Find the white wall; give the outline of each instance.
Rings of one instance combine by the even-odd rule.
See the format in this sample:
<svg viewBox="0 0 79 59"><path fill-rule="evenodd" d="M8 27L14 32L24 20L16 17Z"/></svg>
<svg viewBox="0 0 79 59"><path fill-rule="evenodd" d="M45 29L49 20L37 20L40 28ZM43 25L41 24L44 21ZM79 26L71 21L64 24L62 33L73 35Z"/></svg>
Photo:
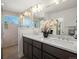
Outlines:
<svg viewBox="0 0 79 59"><path fill-rule="evenodd" d="M14 12L6 10L2 10L1 12L2 16L9 16L7 15L19 16L19 13Z"/></svg>
<svg viewBox="0 0 79 59"><path fill-rule="evenodd" d="M77 15L77 7L72 8L61 11L57 12L52 13L54 12L52 12L48 13L46 17L49 18L57 18L62 17L64 20L64 25L63 32L64 30L65 34L69 34L67 32L67 27L70 26L76 26L76 21L77 17L76 19Z"/></svg>

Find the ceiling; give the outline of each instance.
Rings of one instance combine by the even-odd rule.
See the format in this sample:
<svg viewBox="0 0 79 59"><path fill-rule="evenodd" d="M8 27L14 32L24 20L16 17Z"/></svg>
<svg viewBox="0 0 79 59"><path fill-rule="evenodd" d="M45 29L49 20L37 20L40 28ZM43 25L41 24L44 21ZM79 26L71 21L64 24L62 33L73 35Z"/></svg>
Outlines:
<svg viewBox="0 0 79 59"><path fill-rule="evenodd" d="M53 11L51 12L56 12L62 10L74 7L78 6L77 5L77 0L68 0L62 3L56 4L50 3L54 0L2 0L1 2L3 10L6 10L14 12L21 13L32 6L39 3L44 4L42 5L46 8L43 9L43 11L48 12Z"/></svg>
<svg viewBox="0 0 79 59"><path fill-rule="evenodd" d="M20 13L24 11L26 9L32 6L33 5L38 3L38 0L2 0L1 3L3 4L4 2L3 9L6 10L16 12Z"/></svg>
<svg viewBox="0 0 79 59"><path fill-rule="evenodd" d="M46 6L45 10L47 11L44 11L48 13L61 11L63 10L75 7L77 7L77 0L65 0L67 1L57 4L48 4L50 5Z"/></svg>

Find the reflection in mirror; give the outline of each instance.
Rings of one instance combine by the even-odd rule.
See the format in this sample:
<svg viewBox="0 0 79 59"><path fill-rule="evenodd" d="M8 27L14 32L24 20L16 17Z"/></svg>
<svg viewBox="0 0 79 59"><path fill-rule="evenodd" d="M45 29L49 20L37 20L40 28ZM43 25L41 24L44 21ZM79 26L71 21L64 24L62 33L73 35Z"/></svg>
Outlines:
<svg viewBox="0 0 79 59"><path fill-rule="evenodd" d="M63 30L62 32L63 26L63 18L58 18L54 19L55 18L47 20L42 20L40 23L41 32L42 30L43 32L46 26L48 29L48 30L52 30L53 33L51 34L58 35L62 34Z"/></svg>
<svg viewBox="0 0 79 59"><path fill-rule="evenodd" d="M39 31L39 33L43 32L44 31L49 31L49 34L58 35L65 35L66 37L66 35L75 37L76 39L77 36L77 32L76 34L77 30L76 27L78 26L74 25L77 23L75 21L77 17L76 16L76 7L65 9L61 9L63 10L55 9L55 11L53 7L52 6L51 8L52 4L48 6L50 7L46 7L41 4L37 4L33 6L27 9L24 13L24 15L23 13L25 20L24 18L23 25L24 25L28 28L32 28L32 31L34 28L34 32ZM29 10L30 12L31 13L28 12ZM58 6L57 4L56 6Z"/></svg>

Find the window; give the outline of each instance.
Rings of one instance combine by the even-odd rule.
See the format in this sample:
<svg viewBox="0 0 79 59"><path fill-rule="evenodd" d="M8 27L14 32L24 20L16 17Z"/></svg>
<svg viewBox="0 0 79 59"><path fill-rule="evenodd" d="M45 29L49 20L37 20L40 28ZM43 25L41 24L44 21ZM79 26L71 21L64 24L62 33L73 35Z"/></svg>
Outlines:
<svg viewBox="0 0 79 59"><path fill-rule="evenodd" d="M18 25L19 24L19 20L17 16L5 16L1 19L3 19L3 23L9 23L7 24L11 23L10 24Z"/></svg>
<svg viewBox="0 0 79 59"><path fill-rule="evenodd" d="M28 28L32 28L33 26L33 22L29 17L25 17L23 21L23 26Z"/></svg>
<svg viewBox="0 0 79 59"><path fill-rule="evenodd" d="M8 25L11 24L18 26L19 24L19 18L16 16L3 16L2 18L2 22L4 25L4 29L8 29Z"/></svg>

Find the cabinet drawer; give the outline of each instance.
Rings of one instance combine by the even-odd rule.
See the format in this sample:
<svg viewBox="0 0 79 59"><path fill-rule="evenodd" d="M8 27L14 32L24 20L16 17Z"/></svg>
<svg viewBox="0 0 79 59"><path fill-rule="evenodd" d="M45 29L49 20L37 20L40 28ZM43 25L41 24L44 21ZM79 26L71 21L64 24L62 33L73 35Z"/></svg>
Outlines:
<svg viewBox="0 0 79 59"><path fill-rule="evenodd" d="M33 47L33 55L35 56L39 59L41 59L41 50L35 47Z"/></svg>
<svg viewBox="0 0 79 59"><path fill-rule="evenodd" d="M35 56L33 56L33 59L39 59Z"/></svg>
<svg viewBox="0 0 79 59"><path fill-rule="evenodd" d="M34 46L41 49L41 43L37 41L33 41L33 46Z"/></svg>
<svg viewBox="0 0 79 59"><path fill-rule="evenodd" d="M23 42L28 42L26 43L32 44L32 40L30 38L24 37L23 38Z"/></svg>
<svg viewBox="0 0 79 59"><path fill-rule="evenodd" d="M52 55L53 55L60 59L69 59L73 57L74 59L76 56L77 55L64 50L51 46L47 45L48 44L43 44L43 51L45 51Z"/></svg>
<svg viewBox="0 0 79 59"><path fill-rule="evenodd" d="M43 53L43 59L58 59L44 52Z"/></svg>

